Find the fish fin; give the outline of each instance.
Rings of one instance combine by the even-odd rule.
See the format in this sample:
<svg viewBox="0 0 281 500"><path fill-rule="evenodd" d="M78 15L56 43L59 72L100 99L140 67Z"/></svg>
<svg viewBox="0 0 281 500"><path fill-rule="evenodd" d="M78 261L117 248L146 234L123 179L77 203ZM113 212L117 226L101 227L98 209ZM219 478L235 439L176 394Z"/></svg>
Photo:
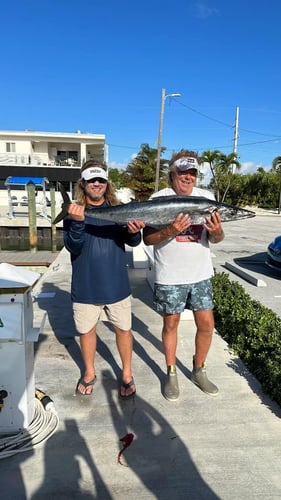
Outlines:
<svg viewBox="0 0 281 500"><path fill-rule="evenodd" d="M70 198L65 189L63 185L59 182L58 184L63 199L62 208L61 212L58 214L52 223L52 224L56 224L61 221L67 216L68 212L68 208L71 203L71 202Z"/></svg>
<svg viewBox="0 0 281 500"><path fill-rule="evenodd" d="M63 185L59 181L58 184L63 200L64 203L70 204L71 202L70 198L65 189Z"/></svg>
<svg viewBox="0 0 281 500"><path fill-rule="evenodd" d="M69 204L62 204L62 209L61 211L56 217L53 221L52 224L56 224L61 221L67 216L68 212L68 208Z"/></svg>

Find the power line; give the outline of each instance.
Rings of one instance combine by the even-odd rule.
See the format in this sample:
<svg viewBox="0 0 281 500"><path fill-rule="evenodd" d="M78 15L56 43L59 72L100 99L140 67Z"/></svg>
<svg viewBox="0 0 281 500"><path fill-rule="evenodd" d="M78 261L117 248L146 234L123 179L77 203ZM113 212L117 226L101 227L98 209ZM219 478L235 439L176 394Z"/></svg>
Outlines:
<svg viewBox="0 0 281 500"><path fill-rule="evenodd" d="M281 136L277 136L273 139L264 140L260 141L250 142L242 144L240 142L239 147L240 147L252 145L264 144L265 143L276 142L276 139L279 139L281 142ZM128 146L112 144L108 143L108 146L113 147L126 149L130 149L135 151L139 149L139 146ZM225 145L221 146L215 146L211 148L214 149L233 148L233 146L231 145ZM166 151L171 151L174 149L168 148L166 148ZM206 148L207 147L203 148L201 146L200 150L205 150Z"/></svg>
<svg viewBox="0 0 281 500"><path fill-rule="evenodd" d="M272 139L243 143L239 143L239 148L243 147L248 146L263 144L277 141L281 140L281 136L279 135L270 134L251 130L249 129L245 129L240 127L238 132L245 132L249 133L268 137L272 137ZM185 104L178 100L177 99L177 104L209 120L213 121L233 130L234 126L220 120L219 120L199 111L192 107ZM108 144L108 146L118 148L126 149L135 151L139 149L139 146L128 146L124 145ZM216 146L211 149L222 149L226 148L231 149L234 147L231 145L225 145L221 146ZM166 151L174 151L170 148L166 148ZM203 152L206 148L200 148Z"/></svg>
<svg viewBox="0 0 281 500"><path fill-rule="evenodd" d="M186 105L180 101L178 100L177 99L177 103L183 107L184 107L199 115L200 115L210 120L223 125L227 127L228 128L233 128L233 125L230 125L222 121L211 117L203 113L198 111L191 107Z"/></svg>
<svg viewBox="0 0 281 500"><path fill-rule="evenodd" d="M178 100L177 99L177 103L183 107L184 107L199 115L200 115L210 120L225 126L228 128L233 128L233 125L228 124L222 121L209 116L185 104ZM281 137L276 135L251 130L242 128L240 126L239 130L242 131L254 134L272 137L279 138Z"/></svg>

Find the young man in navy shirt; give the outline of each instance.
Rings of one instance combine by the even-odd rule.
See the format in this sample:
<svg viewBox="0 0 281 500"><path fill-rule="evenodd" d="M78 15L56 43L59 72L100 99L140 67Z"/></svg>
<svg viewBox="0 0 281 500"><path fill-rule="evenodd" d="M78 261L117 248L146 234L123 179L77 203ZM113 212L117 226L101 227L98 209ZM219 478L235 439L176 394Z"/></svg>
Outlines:
<svg viewBox="0 0 281 500"><path fill-rule="evenodd" d="M138 245L141 241L141 230L144 226L143 222L135 220L131 221L125 226L85 215L85 208L100 208L120 203L108 178L106 165L92 161L88 161L81 167L81 175L76 188L76 202L71 204L68 211L68 216L64 222L64 245L71 254L72 274L71 295L75 325L80 335L80 344L85 366L84 376L78 380L76 391L82 395L88 395L92 393L96 377L94 362L96 349L96 330L97 324L102 314L112 323L116 336L116 341L122 364L122 380L119 394L121 398L127 399L135 395L136 389L132 373L132 355L133 339L131 329L131 292L128 275L125 248L125 244L133 247Z"/></svg>

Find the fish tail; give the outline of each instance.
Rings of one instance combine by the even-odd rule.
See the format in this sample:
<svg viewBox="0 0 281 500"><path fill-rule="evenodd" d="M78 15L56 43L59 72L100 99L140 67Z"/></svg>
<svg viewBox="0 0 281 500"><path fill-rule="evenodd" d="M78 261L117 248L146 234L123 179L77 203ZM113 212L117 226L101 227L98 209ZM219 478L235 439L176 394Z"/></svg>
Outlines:
<svg viewBox="0 0 281 500"><path fill-rule="evenodd" d="M65 205L63 203L62 208L62 210L61 211L52 222L52 224L56 224L61 221L67 216L68 212L68 208L69 204Z"/></svg>
<svg viewBox="0 0 281 500"><path fill-rule="evenodd" d="M61 221L67 216L68 212L68 208L71 203L71 202L70 198L65 189L63 185L59 182L58 184L63 199L62 208L61 212L58 214L52 223L52 224L56 224Z"/></svg>
<svg viewBox="0 0 281 500"><path fill-rule="evenodd" d="M58 184L63 200L64 203L68 204L72 203L71 202L70 198L64 187L62 183L58 182Z"/></svg>

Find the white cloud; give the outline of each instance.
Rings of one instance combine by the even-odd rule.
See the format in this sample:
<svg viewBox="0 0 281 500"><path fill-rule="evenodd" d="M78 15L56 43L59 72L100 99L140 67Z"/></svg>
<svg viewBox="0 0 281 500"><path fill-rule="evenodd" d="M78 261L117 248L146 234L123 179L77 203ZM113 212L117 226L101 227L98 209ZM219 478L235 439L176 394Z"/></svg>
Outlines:
<svg viewBox="0 0 281 500"><path fill-rule="evenodd" d="M262 167L265 171L269 171L271 169L271 165L264 166L264 165L249 161L241 163L241 167L238 172L238 170L237 169L236 173L241 174L252 174L256 172L257 172L258 168ZM204 185L208 185L212 177L210 167L208 163L204 163L200 165L200 171L203 175L203 183Z"/></svg>
<svg viewBox="0 0 281 500"><path fill-rule="evenodd" d="M206 19L213 15L217 14L218 12L219 11L215 8L209 7L206 2L202 2L198 1L200 2L195 2L192 7L193 7L193 12L194 16L200 19Z"/></svg>
<svg viewBox="0 0 281 500"><path fill-rule="evenodd" d="M132 160L136 157L138 153L133 153L129 159L122 162L109 161L109 169L117 168L119 170L125 170L130 162Z"/></svg>
<svg viewBox="0 0 281 500"><path fill-rule="evenodd" d="M114 169L123 170L127 168L127 164L125 163L119 163L112 161L114 162L110 162L109 160L109 169Z"/></svg>
<svg viewBox="0 0 281 500"><path fill-rule="evenodd" d="M267 166L264 166L260 164L258 164L254 162L249 161L247 162L241 163L241 167L239 171L240 174L252 174L256 172L257 172L258 168L262 167L265 171L268 171L271 167L271 165Z"/></svg>

